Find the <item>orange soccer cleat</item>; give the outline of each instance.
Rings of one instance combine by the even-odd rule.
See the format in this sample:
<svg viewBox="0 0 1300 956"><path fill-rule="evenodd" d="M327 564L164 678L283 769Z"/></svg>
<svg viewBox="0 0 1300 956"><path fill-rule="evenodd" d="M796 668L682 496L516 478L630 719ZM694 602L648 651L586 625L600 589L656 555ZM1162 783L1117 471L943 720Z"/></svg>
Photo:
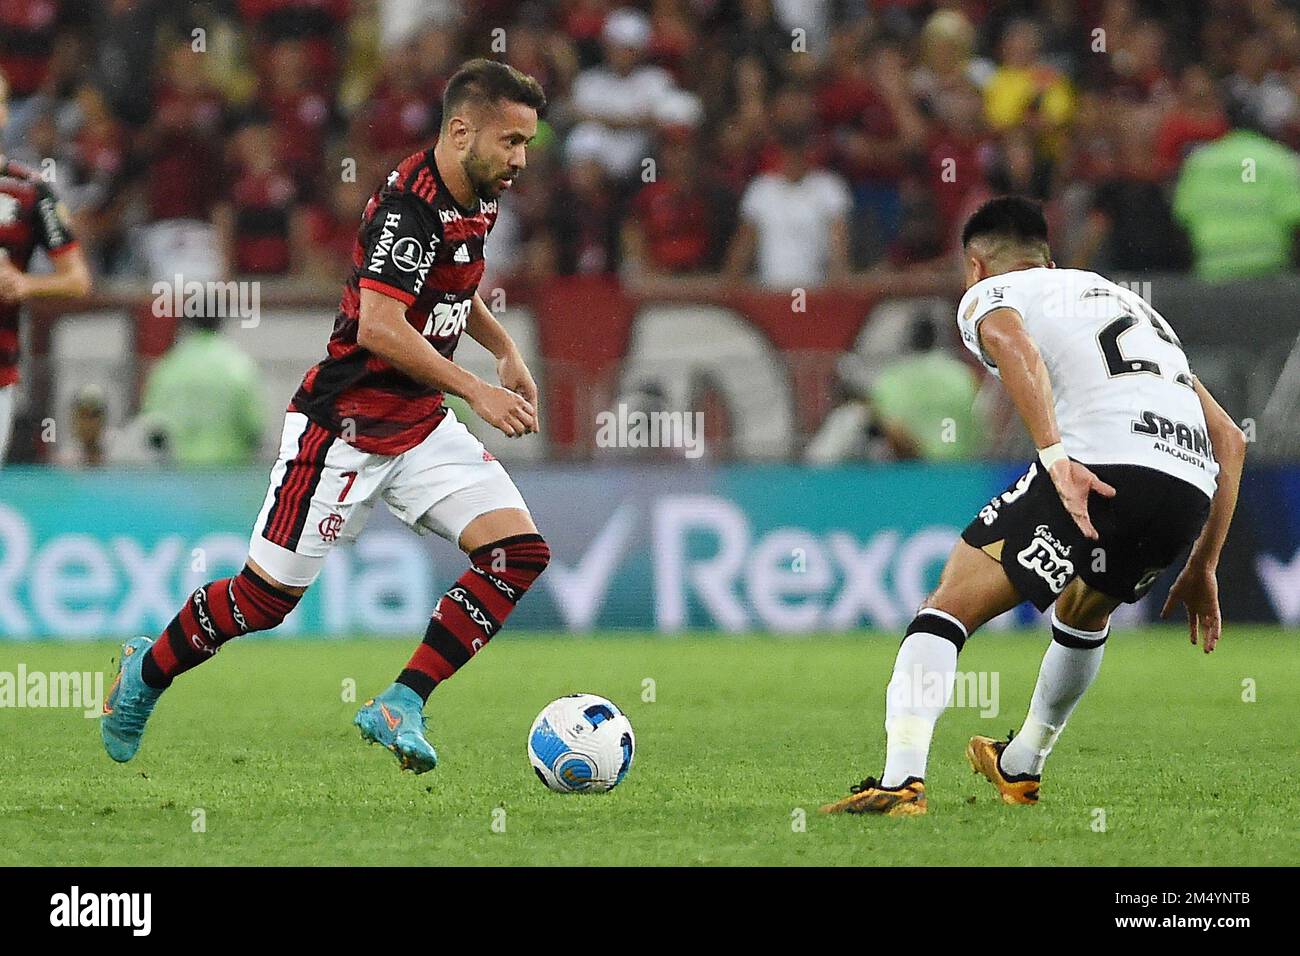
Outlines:
<svg viewBox="0 0 1300 956"><path fill-rule="evenodd" d="M982 736L975 736L969 741L966 752L969 763L975 772L983 775L998 791L1005 804L1034 804L1038 803L1041 777L1037 775L1028 774L1006 775L1000 766L999 758L1011 739L1011 734L1005 742Z"/></svg>
<svg viewBox="0 0 1300 956"><path fill-rule="evenodd" d="M820 811L827 813L875 814L897 816L926 814L927 808L924 779L909 776L899 788L884 788L877 779L869 777L851 788L850 795L834 803L823 806Z"/></svg>

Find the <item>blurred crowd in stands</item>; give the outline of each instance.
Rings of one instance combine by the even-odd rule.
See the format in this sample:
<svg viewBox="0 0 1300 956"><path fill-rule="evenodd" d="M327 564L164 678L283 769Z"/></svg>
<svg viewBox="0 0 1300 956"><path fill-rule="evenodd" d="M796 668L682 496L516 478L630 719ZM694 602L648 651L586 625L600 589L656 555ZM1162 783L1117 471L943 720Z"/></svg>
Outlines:
<svg viewBox="0 0 1300 956"><path fill-rule="evenodd" d="M255 276L341 281L365 198L401 157L431 143L438 127L441 87L460 62L475 54L503 59L540 79L551 101L545 122L491 240L489 279L599 273L641 278L709 275L781 288L824 285L861 272L947 267L964 214L990 195L1015 191L1047 202L1060 264L1123 271L1194 271L1211 280L1290 269L1300 196L1300 10L1283 0L938 0L558 0L0 0L0 63L10 94L4 152L49 171L100 277Z"/></svg>

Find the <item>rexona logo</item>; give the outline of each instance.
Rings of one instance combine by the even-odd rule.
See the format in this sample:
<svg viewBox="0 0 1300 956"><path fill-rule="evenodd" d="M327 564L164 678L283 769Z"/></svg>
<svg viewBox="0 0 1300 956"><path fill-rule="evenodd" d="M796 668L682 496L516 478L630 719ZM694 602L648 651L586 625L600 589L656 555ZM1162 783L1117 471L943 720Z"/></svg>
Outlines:
<svg viewBox="0 0 1300 956"><path fill-rule="evenodd" d="M68 893L56 893L51 898L50 926L66 928L88 927L93 928L108 927L131 928L133 936L148 936L151 931L151 893L82 893L77 885L73 885Z"/></svg>

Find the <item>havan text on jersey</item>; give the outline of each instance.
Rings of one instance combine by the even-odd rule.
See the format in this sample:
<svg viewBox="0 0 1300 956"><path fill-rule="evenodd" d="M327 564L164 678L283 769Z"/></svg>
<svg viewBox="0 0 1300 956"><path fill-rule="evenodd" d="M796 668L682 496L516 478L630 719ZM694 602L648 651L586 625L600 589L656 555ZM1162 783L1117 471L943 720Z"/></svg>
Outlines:
<svg viewBox="0 0 1300 956"><path fill-rule="evenodd" d="M357 343L362 290L397 300L404 308L404 317L444 358L452 359L461 334L465 332L484 267L482 246L497 217L498 202L480 200L473 209L460 206L442 181L431 148L406 158L368 201L354 244L352 271L345 285L325 359L309 370L290 406L364 452L396 455L420 443L445 417L442 392L416 381Z"/></svg>

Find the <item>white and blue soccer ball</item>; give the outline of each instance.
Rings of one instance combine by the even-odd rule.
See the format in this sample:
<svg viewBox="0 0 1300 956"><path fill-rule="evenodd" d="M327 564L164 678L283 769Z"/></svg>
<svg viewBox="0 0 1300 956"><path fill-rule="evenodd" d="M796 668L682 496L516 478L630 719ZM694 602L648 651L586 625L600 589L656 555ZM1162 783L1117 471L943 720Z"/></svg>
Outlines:
<svg viewBox="0 0 1300 956"><path fill-rule="evenodd" d="M536 774L549 789L558 792L602 792L610 790L623 780L632 764L635 748L633 729L626 715L608 699L592 694L574 694L554 700L544 708L533 723L528 738L528 755Z"/></svg>

